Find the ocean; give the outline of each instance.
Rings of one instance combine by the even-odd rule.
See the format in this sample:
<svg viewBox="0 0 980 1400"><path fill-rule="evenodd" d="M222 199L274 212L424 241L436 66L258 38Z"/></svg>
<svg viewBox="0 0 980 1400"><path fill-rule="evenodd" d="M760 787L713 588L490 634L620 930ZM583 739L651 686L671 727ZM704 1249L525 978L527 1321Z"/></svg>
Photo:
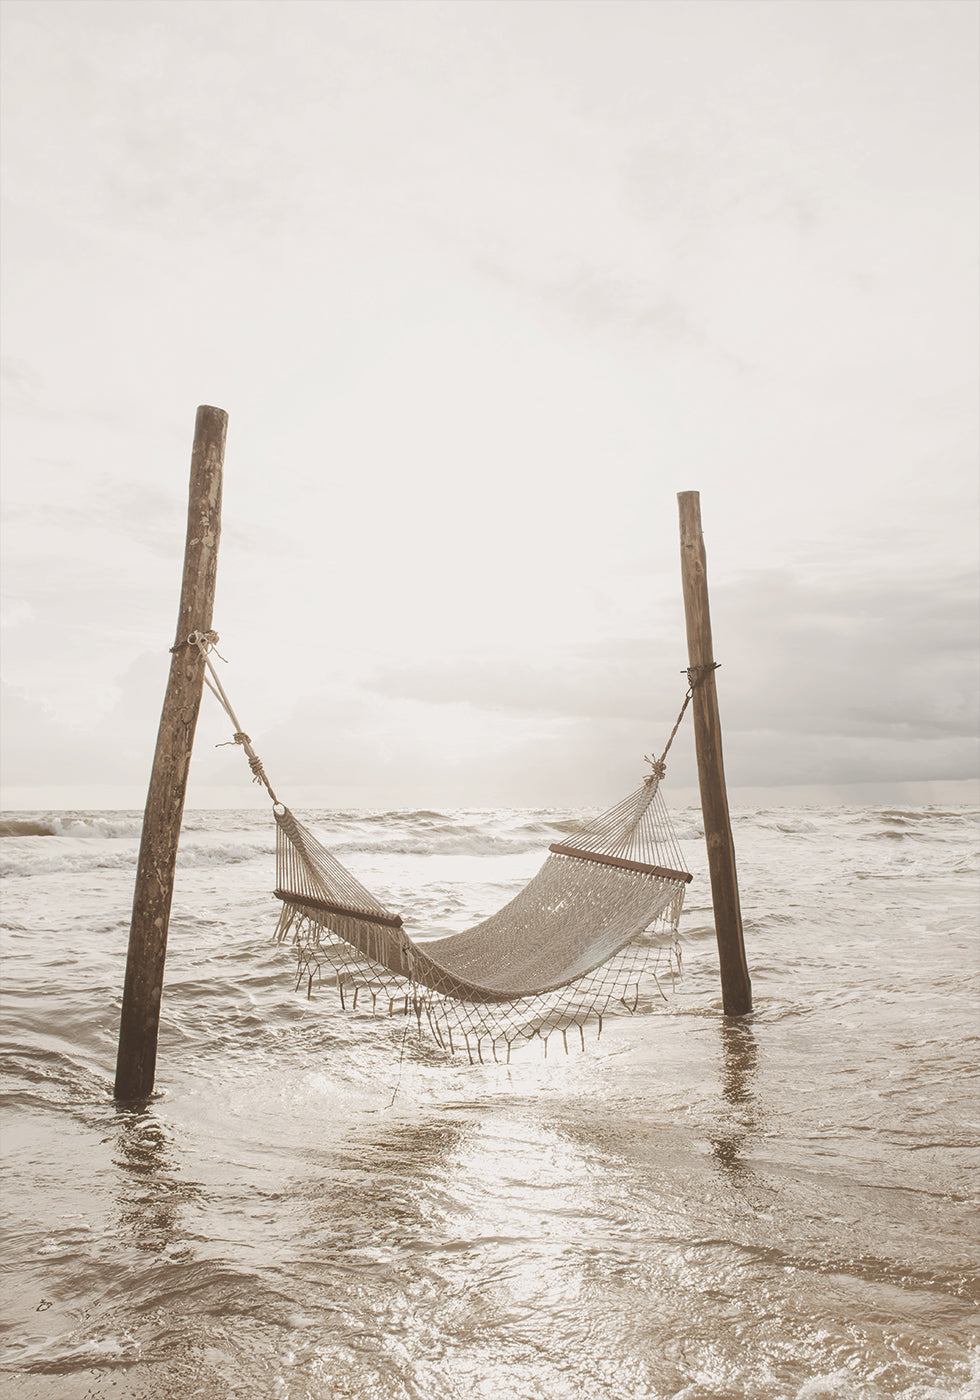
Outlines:
<svg viewBox="0 0 980 1400"><path fill-rule="evenodd" d="M694 877L681 921L682 979L605 1019L567 1052L532 1041L503 1064L473 1064L419 1036L412 1021L343 1010L332 990L296 991L290 950L274 944L274 822L267 811L186 813L171 923L155 1097L142 1109L116 1107L111 1086L141 816L123 812L6 813L2 821L4 1288L0 1396L28 1400L229 1400L593 1400L976 1400L980 1395L978 1316L978 812L932 807L737 810L732 814L755 1011L740 1021L723 1017L702 834L696 810L675 812L678 837ZM506 902L575 823L575 812L488 811L296 813L411 929L442 934L472 923Z"/></svg>

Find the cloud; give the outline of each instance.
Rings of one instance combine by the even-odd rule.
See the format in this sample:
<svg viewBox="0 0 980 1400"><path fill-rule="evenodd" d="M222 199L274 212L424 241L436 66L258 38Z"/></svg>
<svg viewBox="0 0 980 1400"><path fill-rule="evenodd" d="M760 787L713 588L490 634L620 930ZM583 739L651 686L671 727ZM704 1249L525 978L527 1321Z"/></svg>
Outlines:
<svg viewBox="0 0 980 1400"><path fill-rule="evenodd" d="M85 736L57 718L46 706L21 689L3 682L0 694L3 720L0 735L3 745L3 784L11 787L52 785L65 781L66 776L90 782L98 772L99 760L89 761L92 750Z"/></svg>
<svg viewBox="0 0 980 1400"><path fill-rule="evenodd" d="M748 575L714 589L715 655L724 659L717 680L731 781L743 784L963 779L977 773L977 591L975 578L961 574L892 577L860 582L837 579L808 580L788 570ZM613 744L629 744L636 755L667 735L686 682L652 639L628 638L581 646L567 645L533 654L466 655L379 669L369 683L377 694L436 705L468 705L478 711L550 718L579 764L619 763ZM527 764L527 751L515 758L515 769Z"/></svg>
<svg viewBox="0 0 980 1400"><path fill-rule="evenodd" d="M718 593L718 613L733 633L725 682L729 724L750 731L760 725L784 733L848 736L855 739L884 738L907 743L944 738L973 739L977 733L977 582L974 575L913 570L903 575L862 580L828 578L808 582L787 571L746 576Z"/></svg>
<svg viewBox="0 0 980 1400"><path fill-rule="evenodd" d="M661 751L680 707L686 683L680 637L553 643L542 637L536 653L445 654L411 665L378 667L362 682L324 683L305 695L303 669L283 673L282 692L293 696L284 719L250 731L278 795L295 806L598 806L632 788L645 770L644 755ZM788 571L771 571L720 584L713 593L718 683L729 786L776 787L958 781L977 773L976 593L972 579L959 575L895 578L849 585L841 578L806 579ZM138 805L149 769L167 659L149 653L137 658L122 679L115 705L101 720L73 728L24 692L11 692L5 703L6 783L17 788L57 784L131 784L128 805ZM206 695L195 750L193 785L210 793L205 806L261 800L236 749L215 749L229 738L227 721ZM672 789L696 785L690 714L668 758Z"/></svg>
<svg viewBox="0 0 980 1400"><path fill-rule="evenodd" d="M704 346L706 339L691 310L675 293L646 279L614 273L602 267L584 265L559 277L520 267L515 249L508 261L502 254L477 256L473 261L477 270L522 298L531 300L587 331L614 331L622 333L651 335L669 346Z"/></svg>
<svg viewBox="0 0 980 1400"><path fill-rule="evenodd" d="M421 666L407 663L378 669L366 684L379 694L435 703L462 703L488 711L504 711L569 719L642 719L654 713L666 712L683 697L686 682L679 667L659 668L649 643L635 638L576 645L568 644L555 648L543 640L538 653L481 652L435 658Z"/></svg>
<svg viewBox="0 0 980 1400"><path fill-rule="evenodd" d="M7 213L6 376L6 679L21 689L9 742L18 771L145 772L173 633L191 411L204 398L232 413L217 620L243 681L233 687L283 783L414 805L431 788L460 800L589 800L665 737L683 695L683 627L649 616L676 565L672 492L697 482L708 506L719 683L729 772L743 780L967 769L975 731L973 587L951 565L975 559L975 23L969 7L905 5L882 27L878 5L560 4L538 6L260 3L176 5L14 1L6 6ZM194 768L219 786L241 761L201 739ZM155 646L162 672L140 701L126 663ZM800 561L817 557L848 572L803 575ZM676 768L692 771L687 727L676 742Z"/></svg>
<svg viewBox="0 0 980 1400"><path fill-rule="evenodd" d="M3 723L0 732L4 786L14 788L134 783L137 792L148 779L159 716L166 683L168 658L146 652L134 659L119 681L114 703L94 719L88 710L75 721L56 713L39 697L27 689L5 683L2 688Z"/></svg>

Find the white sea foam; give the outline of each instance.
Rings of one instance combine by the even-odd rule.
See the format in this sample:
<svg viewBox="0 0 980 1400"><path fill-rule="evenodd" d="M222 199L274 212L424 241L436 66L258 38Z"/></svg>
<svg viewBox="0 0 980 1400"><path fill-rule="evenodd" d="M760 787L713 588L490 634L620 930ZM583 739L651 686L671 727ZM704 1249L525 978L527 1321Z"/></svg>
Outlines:
<svg viewBox="0 0 980 1400"><path fill-rule="evenodd" d="M134 815L111 815L39 814L11 814L0 819L0 838L20 838L34 836L62 837L106 840L139 837L142 826L142 817Z"/></svg>
<svg viewBox="0 0 980 1400"><path fill-rule="evenodd" d="M83 837L73 834L63 834L56 842L45 836L30 835L11 838L0 845L0 878L20 878L50 874L135 868L139 851L139 840L121 833L109 839L92 834ZM270 834L264 839L258 838L251 841L206 841L185 837L180 841L178 859L180 867L188 869L203 866L223 867L251 860L274 850L274 837Z"/></svg>

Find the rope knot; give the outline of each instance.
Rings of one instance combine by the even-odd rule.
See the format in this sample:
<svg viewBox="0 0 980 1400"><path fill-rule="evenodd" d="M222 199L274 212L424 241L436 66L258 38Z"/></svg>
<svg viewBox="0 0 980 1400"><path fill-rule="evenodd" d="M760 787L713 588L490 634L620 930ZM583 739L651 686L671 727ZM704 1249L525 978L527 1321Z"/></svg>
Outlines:
<svg viewBox="0 0 980 1400"><path fill-rule="evenodd" d="M196 630L185 639L176 643L170 650L173 655L184 647L197 647L207 663L209 654L213 650L222 661L226 660L217 650L217 644L220 639L218 634L215 630L202 631Z"/></svg>
<svg viewBox="0 0 980 1400"><path fill-rule="evenodd" d="M253 775L253 782L263 784L268 788L268 781L264 770L264 766L258 756L253 753L248 756L249 767Z"/></svg>
<svg viewBox="0 0 980 1400"><path fill-rule="evenodd" d="M688 667L686 672L691 692L701 683L705 675L719 668L720 663L715 662L712 662L701 665Z"/></svg>

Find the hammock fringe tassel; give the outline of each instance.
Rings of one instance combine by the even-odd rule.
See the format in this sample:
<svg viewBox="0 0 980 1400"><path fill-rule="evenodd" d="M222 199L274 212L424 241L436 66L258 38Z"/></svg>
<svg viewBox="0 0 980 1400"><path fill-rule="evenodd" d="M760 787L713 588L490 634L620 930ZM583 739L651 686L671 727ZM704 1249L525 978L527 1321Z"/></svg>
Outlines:
<svg viewBox="0 0 980 1400"><path fill-rule="evenodd" d="M655 771L630 796L561 843L553 844L539 873L499 911L464 932L430 939L409 937L402 920L359 883L285 807L277 806L277 895L283 902L275 940L293 943L297 958L297 989L334 984L346 1009L387 1016L408 1015L449 1054L466 1054L472 1064L510 1059L513 1049L539 1038L547 1056L549 1040L559 1033L564 1048L578 1040L584 1048L584 1025L592 1020L601 1034L603 1014L613 1009L632 1012L652 1002L681 972L677 927L688 881Z"/></svg>

